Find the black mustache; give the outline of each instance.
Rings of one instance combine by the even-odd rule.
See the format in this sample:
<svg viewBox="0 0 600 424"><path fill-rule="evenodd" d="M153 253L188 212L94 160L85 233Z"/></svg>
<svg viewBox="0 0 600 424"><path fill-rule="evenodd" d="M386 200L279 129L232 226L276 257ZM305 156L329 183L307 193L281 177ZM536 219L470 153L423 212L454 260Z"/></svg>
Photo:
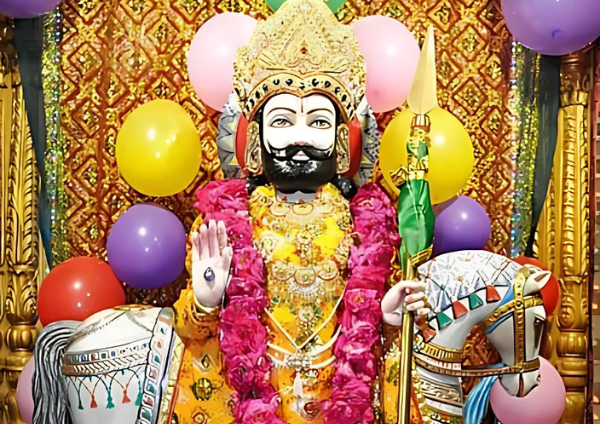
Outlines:
<svg viewBox="0 0 600 424"><path fill-rule="evenodd" d="M317 160L322 161L330 158L332 151L328 149L326 150L319 149L311 146L300 145L294 144L281 149L279 149L269 146L273 157L278 160L292 160L298 153L302 152L311 160Z"/></svg>

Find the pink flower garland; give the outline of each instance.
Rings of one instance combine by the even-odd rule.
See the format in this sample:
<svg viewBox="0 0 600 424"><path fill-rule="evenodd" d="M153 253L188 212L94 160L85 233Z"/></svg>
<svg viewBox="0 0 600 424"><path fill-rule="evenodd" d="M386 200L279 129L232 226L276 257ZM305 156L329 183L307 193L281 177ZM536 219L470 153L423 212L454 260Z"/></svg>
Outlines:
<svg viewBox="0 0 600 424"><path fill-rule="evenodd" d="M194 205L202 214L205 220L223 221L228 231L229 241L233 250L231 280L227 289L228 305L220 314L219 329L221 334L220 347L223 354L229 385L236 391L233 398L236 423L251 424L267 423L285 424L276 417L279 398L269 381L271 363L266 354L268 334L259 317L269 302L264 289L263 263L261 255L255 249L252 242L252 228L248 213L248 196L245 180L222 180L211 182L205 187L196 191L198 201Z"/></svg>
<svg viewBox="0 0 600 424"><path fill-rule="evenodd" d="M220 346L223 353L229 384L234 390L234 409L236 424L285 424L275 416L280 398L269 382L271 363L266 354L268 334L259 317L269 301L264 288L263 260L252 244L252 228L248 214L248 196L245 180L223 180L212 182L196 192L198 201L194 205L202 214L205 220L223 221L227 227L230 242L234 251L231 278L227 291L228 305L221 313L219 327L221 334ZM400 244L396 226L396 214L386 195L376 185L368 184L360 189L350 205L360 245L351 249L349 268L351 274L344 297L345 309L341 318L342 334L335 345L336 368L332 398L324 403L325 422L330 424L344 422L351 424L372 422L374 417L371 405L371 386L377 372L376 359L371 348L378 341L381 315L380 305L385 283L391 272L390 265L395 249Z"/></svg>
<svg viewBox="0 0 600 424"><path fill-rule="evenodd" d="M359 189L350 206L356 232L360 243L352 247L348 266L350 274L344 297L344 311L341 318L342 334L335 345L334 354L337 358L331 398L324 405L324 424L350 423L354 424L359 423L364 424L373 422L374 416L371 404L371 388L377 373L377 360L372 351L373 346L377 344L380 335L381 301L384 291L385 283L391 274L391 261L400 243L400 237L397 230L396 212L385 193L375 184L367 184Z"/></svg>

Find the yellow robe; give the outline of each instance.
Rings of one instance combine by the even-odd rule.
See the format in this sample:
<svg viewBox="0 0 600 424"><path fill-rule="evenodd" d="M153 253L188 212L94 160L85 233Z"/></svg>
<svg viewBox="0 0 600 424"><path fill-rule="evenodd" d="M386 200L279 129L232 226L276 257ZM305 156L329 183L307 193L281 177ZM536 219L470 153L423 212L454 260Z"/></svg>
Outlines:
<svg viewBox="0 0 600 424"><path fill-rule="evenodd" d="M323 423L319 404L331 394L335 360L333 346L339 335L338 314L347 279L347 263L353 241L352 234L353 227L348 203L332 185L326 185L318 192L315 201L303 204L290 204L278 201L272 188L261 187L254 192L249 202L255 248L262 254L266 273L266 288L270 303L262 318L270 334L268 353L272 361L271 382L280 395L282 402L278 412L279 417L288 424ZM185 289L175 306L176 316L175 322L176 330L185 345L169 423L188 424L234 423L230 400L231 390L227 385L217 338L218 308L209 311L196 303L192 289ZM380 353L380 377L373 386L373 405L377 422L395 423L397 419L397 355L396 340L399 332L386 328ZM417 409L412 407L416 423L421 422Z"/></svg>

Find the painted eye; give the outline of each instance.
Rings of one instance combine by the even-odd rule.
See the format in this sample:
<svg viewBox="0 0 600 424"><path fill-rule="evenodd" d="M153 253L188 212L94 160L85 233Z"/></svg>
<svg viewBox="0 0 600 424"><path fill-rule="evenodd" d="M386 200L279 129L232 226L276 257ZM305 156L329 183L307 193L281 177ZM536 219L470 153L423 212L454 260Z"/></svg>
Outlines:
<svg viewBox="0 0 600 424"><path fill-rule="evenodd" d="M310 126L316 128L323 129L327 129L331 128L331 124L330 123L327 119L321 118L317 118L312 122Z"/></svg>
<svg viewBox="0 0 600 424"><path fill-rule="evenodd" d="M274 128L282 128L286 127L291 126L291 122L285 118L277 118L271 122L270 126Z"/></svg>

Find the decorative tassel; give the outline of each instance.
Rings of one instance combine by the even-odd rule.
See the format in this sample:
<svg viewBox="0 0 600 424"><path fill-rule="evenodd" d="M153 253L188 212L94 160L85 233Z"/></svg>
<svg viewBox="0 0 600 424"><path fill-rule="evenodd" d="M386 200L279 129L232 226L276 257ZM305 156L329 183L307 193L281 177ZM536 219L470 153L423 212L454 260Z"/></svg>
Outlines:
<svg viewBox="0 0 600 424"><path fill-rule="evenodd" d="M421 330L421 334L425 342L429 342L430 341L437 335L437 331L429 326L428 324L424 329Z"/></svg>
<svg viewBox="0 0 600 424"><path fill-rule="evenodd" d="M489 303L493 303L497 302L501 300L501 298L495 287L490 285L486 289L486 301Z"/></svg>
<svg viewBox="0 0 600 424"><path fill-rule="evenodd" d="M437 314L436 319L437 317L438 326L441 330L446 327L452 323L452 320L443 312L441 312Z"/></svg>
<svg viewBox="0 0 600 424"><path fill-rule="evenodd" d="M108 397L107 401L108 401L107 405L107 409L113 409L115 406L113 402L112 394L110 389L108 392Z"/></svg>
<svg viewBox="0 0 600 424"><path fill-rule="evenodd" d="M481 299L476 293L472 293L469 297L469 306L471 310L477 309L483 305L483 301Z"/></svg>
<svg viewBox="0 0 600 424"><path fill-rule="evenodd" d="M135 403L136 406L141 406L142 402L142 396L143 394L141 388L140 383L138 383L138 394Z"/></svg>
<svg viewBox="0 0 600 424"><path fill-rule="evenodd" d="M454 303L453 301L452 307L455 319L457 319L464 315L468 312L467 308L459 301L455 301Z"/></svg>

